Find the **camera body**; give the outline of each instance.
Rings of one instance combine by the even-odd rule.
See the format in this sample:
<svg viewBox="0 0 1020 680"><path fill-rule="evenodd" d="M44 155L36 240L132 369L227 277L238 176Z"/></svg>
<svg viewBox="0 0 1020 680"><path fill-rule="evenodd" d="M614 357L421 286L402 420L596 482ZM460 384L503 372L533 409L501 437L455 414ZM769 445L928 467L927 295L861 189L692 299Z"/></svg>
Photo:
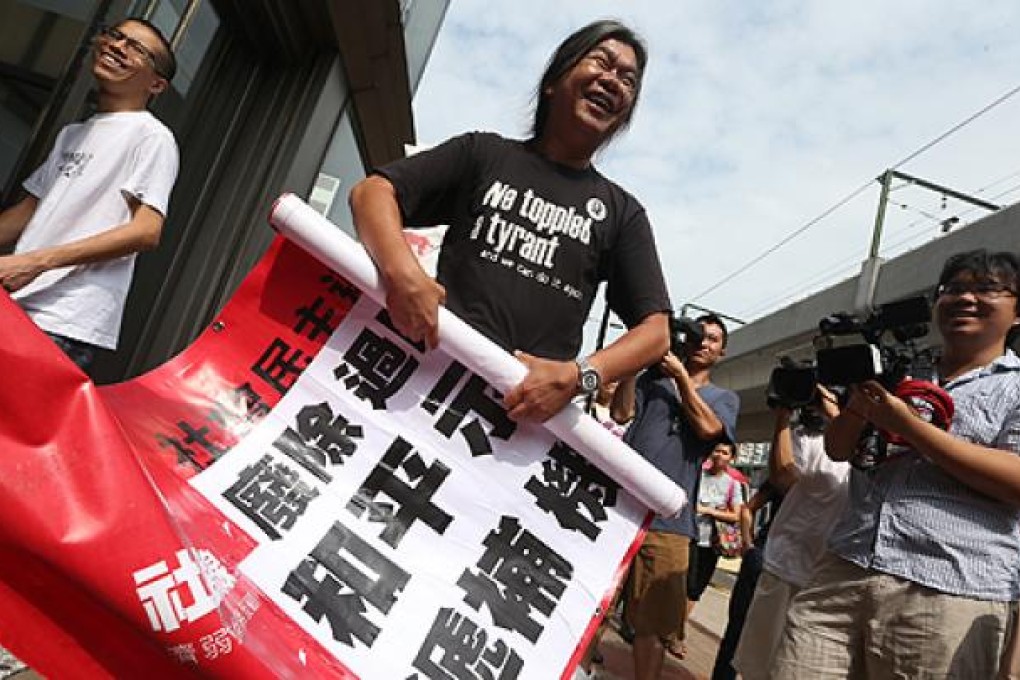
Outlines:
<svg viewBox="0 0 1020 680"><path fill-rule="evenodd" d="M783 407L791 409L797 409L811 404L815 399L818 377L814 362L795 362L786 357L782 357L780 363L771 373L766 393L766 400L769 408Z"/></svg>
<svg viewBox="0 0 1020 680"><path fill-rule="evenodd" d="M670 341L669 351L682 361L686 358L686 345L700 345L704 338L704 331L700 323L688 317L682 316L672 316L669 321Z"/></svg>
<svg viewBox="0 0 1020 680"><path fill-rule="evenodd" d="M836 313L822 319L819 324L820 335L815 338L815 360L798 365L786 360L772 372L768 389L769 404L797 408L809 405L814 397L815 385L819 383L848 395L847 386L875 379L888 390L909 403L920 416L946 430L953 413L951 398L935 384L918 380L904 380L921 359L931 360L931 355L918 349L916 341L926 335L931 317L929 298L919 296L879 306L863 317L847 313ZM899 438L867 424L862 431L849 461L856 469L870 471L908 449Z"/></svg>
<svg viewBox="0 0 1020 680"><path fill-rule="evenodd" d="M815 360L798 363L784 357L771 374L767 390L767 400L770 407L782 406L793 409L809 405L813 401L816 383L839 388L875 379L891 390L901 381L918 355L913 341L927 334L931 313L930 303L926 297L920 296L877 306L874 311L864 317L842 312L827 316L819 322L819 335L815 340Z"/></svg>
<svg viewBox="0 0 1020 680"><path fill-rule="evenodd" d="M874 379L892 392L919 355L914 341L927 335L931 314L931 307L927 296L918 296L881 305L863 318L847 313L837 313L824 318L819 323L820 336L816 341L816 356L818 380L825 385L846 386ZM864 341L836 346L835 338L856 336Z"/></svg>

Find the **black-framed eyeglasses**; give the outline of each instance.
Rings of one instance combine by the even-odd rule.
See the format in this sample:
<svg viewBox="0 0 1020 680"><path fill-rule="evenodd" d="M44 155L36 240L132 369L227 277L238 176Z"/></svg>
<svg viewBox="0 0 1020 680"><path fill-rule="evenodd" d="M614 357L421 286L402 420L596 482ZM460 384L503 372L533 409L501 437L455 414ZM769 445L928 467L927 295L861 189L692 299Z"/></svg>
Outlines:
<svg viewBox="0 0 1020 680"><path fill-rule="evenodd" d="M102 26L96 37L96 41L103 41L109 43L123 43L126 52L134 59L148 62L158 76L167 78L160 68L155 53L140 41L127 35L114 26Z"/></svg>
<svg viewBox="0 0 1020 680"><path fill-rule="evenodd" d="M936 297L958 297L968 293L983 299L995 299L1010 296L1017 296L1017 291L1011 286L1001 282L990 281L986 282L951 282L939 285L936 290Z"/></svg>

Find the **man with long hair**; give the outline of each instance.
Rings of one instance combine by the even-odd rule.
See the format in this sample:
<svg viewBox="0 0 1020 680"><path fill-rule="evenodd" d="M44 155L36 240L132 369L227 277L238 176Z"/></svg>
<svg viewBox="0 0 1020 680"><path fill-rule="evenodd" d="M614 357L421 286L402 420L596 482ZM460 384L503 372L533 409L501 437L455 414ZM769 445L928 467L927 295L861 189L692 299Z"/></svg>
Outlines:
<svg viewBox="0 0 1020 680"><path fill-rule="evenodd" d="M459 135L430 150L379 168L352 189L350 203L358 233L377 265L387 292L387 307L397 328L409 337L435 346L438 340L438 308L441 304L516 356L528 367L526 378L505 395L504 404L513 420L545 421L577 395L594 395L601 384L632 374L664 355L668 342L667 318L670 306L648 219L640 202L593 167L592 156L629 123L639 96L647 58L644 44L627 26L605 19L579 29L560 44L540 80L532 136L516 141L487 132ZM630 329L613 343L578 362L584 324L600 281L607 281L609 304ZM401 228L450 224L440 252L437 277L434 281L423 270L402 237Z"/></svg>

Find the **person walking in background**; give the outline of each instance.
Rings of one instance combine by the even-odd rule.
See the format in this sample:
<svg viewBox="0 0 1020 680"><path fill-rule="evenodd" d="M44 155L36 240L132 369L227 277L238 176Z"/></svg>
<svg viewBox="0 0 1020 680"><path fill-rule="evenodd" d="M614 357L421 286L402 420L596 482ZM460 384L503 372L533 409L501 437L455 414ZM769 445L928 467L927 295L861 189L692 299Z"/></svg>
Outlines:
<svg viewBox="0 0 1020 680"><path fill-rule="evenodd" d="M735 446L727 441L715 445L709 457L710 467L702 473L697 496L696 519L698 534L692 545L687 583L687 612L688 618L710 582L720 555L720 542L725 542L727 535L739 537L741 512L746 501L743 485L729 474L728 469L734 458Z"/></svg>
<svg viewBox="0 0 1020 680"><path fill-rule="evenodd" d="M743 536L743 550L738 574L730 594L726 627L717 652L712 673L712 680L735 680L737 672L732 662L735 651L745 625L747 615L764 562L764 556L771 524L782 503L782 495L767 480L741 509L741 529Z"/></svg>

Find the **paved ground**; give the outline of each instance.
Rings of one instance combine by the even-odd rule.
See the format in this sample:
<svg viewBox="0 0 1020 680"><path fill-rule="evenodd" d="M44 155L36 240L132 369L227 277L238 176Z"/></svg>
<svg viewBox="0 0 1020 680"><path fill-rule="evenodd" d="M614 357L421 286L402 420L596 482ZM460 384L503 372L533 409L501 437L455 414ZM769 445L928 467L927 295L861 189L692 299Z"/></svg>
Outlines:
<svg viewBox="0 0 1020 680"><path fill-rule="evenodd" d="M739 560L720 560L720 567L716 571L711 584L696 607L688 624L688 657L681 662L668 655L661 680L706 680L710 677L718 645L726 625L729 594L735 574L739 567ZM597 668L597 680L633 680L633 663L630 645L618 636L615 630L610 629L603 638L600 648L605 664Z"/></svg>

